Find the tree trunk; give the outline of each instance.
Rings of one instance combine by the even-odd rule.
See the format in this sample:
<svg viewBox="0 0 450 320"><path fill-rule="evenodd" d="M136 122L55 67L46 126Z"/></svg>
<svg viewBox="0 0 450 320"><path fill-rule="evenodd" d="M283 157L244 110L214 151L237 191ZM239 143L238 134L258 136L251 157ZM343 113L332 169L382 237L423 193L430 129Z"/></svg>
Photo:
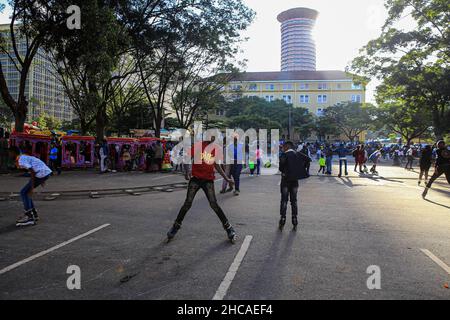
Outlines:
<svg viewBox="0 0 450 320"><path fill-rule="evenodd" d="M24 131L24 126L26 121L28 109L28 103L26 100L22 100L22 102L21 103L17 105L17 109L14 114L15 118L15 131L20 133Z"/></svg>
<svg viewBox="0 0 450 320"><path fill-rule="evenodd" d="M102 110L101 110L97 113L96 118L96 134L97 142L102 142L105 136L106 119L106 115L104 111Z"/></svg>

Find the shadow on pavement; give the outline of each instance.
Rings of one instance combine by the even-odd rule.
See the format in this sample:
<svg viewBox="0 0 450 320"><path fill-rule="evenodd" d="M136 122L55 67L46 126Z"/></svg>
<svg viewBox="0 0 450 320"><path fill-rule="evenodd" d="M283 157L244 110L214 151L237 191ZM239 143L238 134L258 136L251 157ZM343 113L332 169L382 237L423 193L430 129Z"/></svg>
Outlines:
<svg viewBox="0 0 450 320"><path fill-rule="evenodd" d="M450 206L447 206L436 202L428 199L425 199L425 201L426 201L433 204L449 209L450 209Z"/></svg>
<svg viewBox="0 0 450 320"><path fill-rule="evenodd" d="M1 228L0 229L0 235L2 235L9 234L15 232L22 231L25 229L23 228L19 228L12 224Z"/></svg>
<svg viewBox="0 0 450 320"><path fill-rule="evenodd" d="M287 226L282 233L277 227L275 236L272 241L272 244L266 253L267 258L261 262L262 267L257 274L252 283L252 296L244 298L249 299L259 299L263 298L268 299L278 299L282 298L280 290L281 290L283 286L281 280L283 275L286 275L284 271L289 264L287 260L291 256L294 240L296 239L298 231L291 231ZM288 233L288 238L286 242L282 241Z"/></svg>

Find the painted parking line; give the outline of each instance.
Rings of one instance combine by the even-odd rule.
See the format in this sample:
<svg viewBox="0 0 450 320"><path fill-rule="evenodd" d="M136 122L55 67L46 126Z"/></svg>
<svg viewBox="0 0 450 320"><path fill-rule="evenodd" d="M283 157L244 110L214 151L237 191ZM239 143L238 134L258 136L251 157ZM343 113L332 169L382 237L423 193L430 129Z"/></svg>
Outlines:
<svg viewBox="0 0 450 320"><path fill-rule="evenodd" d="M25 264L41 257L52 252L70 244L76 241L86 237L105 228L110 226L110 224L106 224L99 227L78 236L62 243L55 246L51 248L36 254L30 257L18 262L11 265L1 270L0 271L0 275L4 274L17 268Z"/></svg>
<svg viewBox="0 0 450 320"><path fill-rule="evenodd" d="M443 269L450 275L450 267L436 256L433 253L426 249L419 249L433 261Z"/></svg>
<svg viewBox="0 0 450 320"><path fill-rule="evenodd" d="M250 246L251 242L253 238L252 236L246 236L242 245L240 249L228 271L224 279L218 289L212 300L223 300L225 297L231 285L246 254Z"/></svg>

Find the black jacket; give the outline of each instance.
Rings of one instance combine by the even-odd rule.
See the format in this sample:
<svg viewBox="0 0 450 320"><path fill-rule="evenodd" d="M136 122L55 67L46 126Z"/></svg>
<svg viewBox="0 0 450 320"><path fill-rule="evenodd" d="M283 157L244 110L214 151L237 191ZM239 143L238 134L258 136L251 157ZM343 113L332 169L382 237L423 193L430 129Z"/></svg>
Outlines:
<svg viewBox="0 0 450 320"><path fill-rule="evenodd" d="M290 152L283 153L280 158L280 170L282 174L283 181L292 182L308 178L306 167L312 160L306 155L302 153L293 151L288 151Z"/></svg>

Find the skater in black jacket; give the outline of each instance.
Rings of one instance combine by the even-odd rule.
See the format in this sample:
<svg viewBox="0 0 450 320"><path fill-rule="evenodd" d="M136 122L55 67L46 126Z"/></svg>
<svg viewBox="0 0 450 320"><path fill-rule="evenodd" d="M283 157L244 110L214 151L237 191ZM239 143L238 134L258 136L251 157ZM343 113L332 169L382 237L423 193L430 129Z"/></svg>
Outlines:
<svg viewBox="0 0 450 320"><path fill-rule="evenodd" d="M280 213L281 217L279 226L281 231L283 229L286 223L286 218L288 202L290 197L292 211L292 222L295 230L297 229L298 223L298 209L297 196L299 185L298 181L309 177L306 170L307 166L311 160L308 156L300 152L295 152L293 143L289 141L284 144L283 148L283 152L280 158L280 170L282 174L281 187L281 204Z"/></svg>

